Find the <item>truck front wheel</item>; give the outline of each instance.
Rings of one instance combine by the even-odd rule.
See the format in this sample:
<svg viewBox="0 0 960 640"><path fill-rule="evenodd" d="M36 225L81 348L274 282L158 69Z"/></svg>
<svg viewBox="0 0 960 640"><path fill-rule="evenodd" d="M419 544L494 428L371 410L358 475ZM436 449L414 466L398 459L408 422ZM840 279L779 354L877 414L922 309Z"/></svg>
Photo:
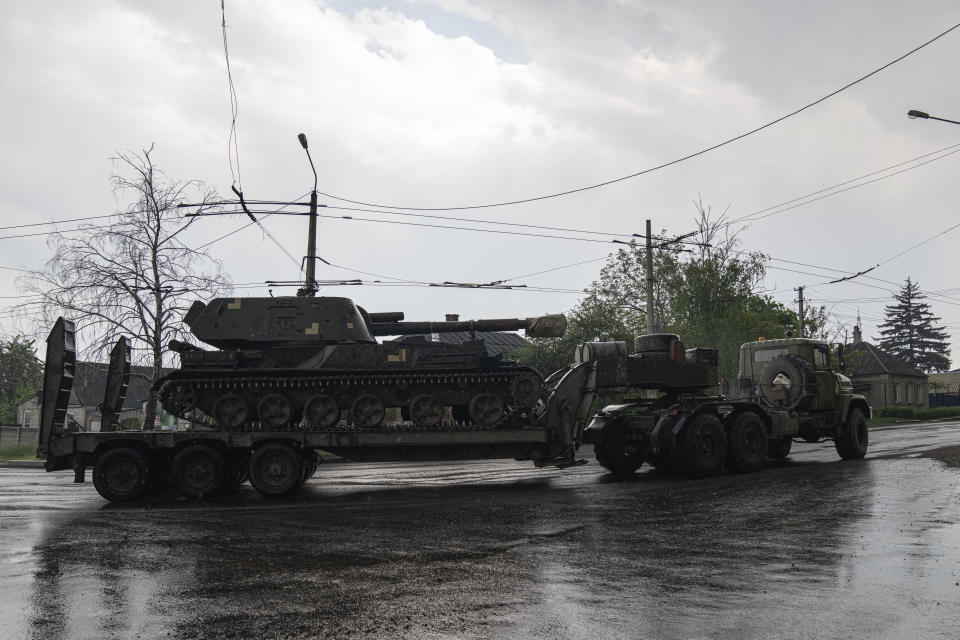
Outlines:
<svg viewBox="0 0 960 640"><path fill-rule="evenodd" d="M862 411L855 408L850 410L847 420L838 427L834 440L837 452L843 460L860 459L865 456L868 446L868 429L866 419Z"/></svg>

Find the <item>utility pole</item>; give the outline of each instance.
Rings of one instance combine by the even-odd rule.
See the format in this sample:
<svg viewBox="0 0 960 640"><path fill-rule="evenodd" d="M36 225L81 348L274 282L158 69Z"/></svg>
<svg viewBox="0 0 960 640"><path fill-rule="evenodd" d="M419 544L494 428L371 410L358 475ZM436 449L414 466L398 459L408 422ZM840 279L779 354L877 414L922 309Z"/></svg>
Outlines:
<svg viewBox="0 0 960 640"><path fill-rule="evenodd" d="M800 286L795 290L798 292L799 314L799 337L804 337L804 300L803 295L804 287Z"/></svg>
<svg viewBox="0 0 960 640"><path fill-rule="evenodd" d="M298 138L300 143L306 152L315 178L314 185L310 199L310 205L307 254L305 258L306 264L306 269L304 287L298 290L297 296L312 296L317 292L318 288L315 275L317 254L316 253L316 242L318 197L317 188L317 174L309 152L307 139L305 133L299 133Z"/></svg>
<svg viewBox="0 0 960 640"><path fill-rule="evenodd" d="M653 267L653 254L652 241L651 220L647 219L646 224L646 292L646 330L647 334L651 334L655 333L655 322L653 302L653 288L654 284Z"/></svg>

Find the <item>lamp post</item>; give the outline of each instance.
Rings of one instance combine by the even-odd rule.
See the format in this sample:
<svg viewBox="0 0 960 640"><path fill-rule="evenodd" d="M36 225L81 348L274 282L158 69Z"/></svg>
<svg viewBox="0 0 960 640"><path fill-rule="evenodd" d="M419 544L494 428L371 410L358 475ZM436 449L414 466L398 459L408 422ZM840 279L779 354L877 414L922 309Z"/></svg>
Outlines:
<svg viewBox="0 0 960 640"><path fill-rule="evenodd" d="M924 119L930 119L956 124L960 124L960 121L958 121L932 116L925 112L917 110L910 110L907 114L908 118L913 119L919 118Z"/></svg>
<svg viewBox="0 0 960 640"><path fill-rule="evenodd" d="M297 296L313 296L318 289L315 275L316 263L316 236L318 199L317 184L318 180L316 171L309 151L307 139L305 133L300 133L297 138L307 154L315 179L313 189L311 193L308 236L308 246L306 259L306 270L304 287L298 290Z"/></svg>

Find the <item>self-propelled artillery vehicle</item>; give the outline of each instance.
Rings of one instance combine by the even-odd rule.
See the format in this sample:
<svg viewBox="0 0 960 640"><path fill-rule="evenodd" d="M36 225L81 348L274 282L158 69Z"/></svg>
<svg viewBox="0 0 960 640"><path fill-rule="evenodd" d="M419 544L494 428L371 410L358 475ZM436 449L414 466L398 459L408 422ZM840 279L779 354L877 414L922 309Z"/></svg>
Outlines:
<svg viewBox="0 0 960 640"><path fill-rule="evenodd" d="M522 319L433 322L403 322L402 312L368 313L345 297L218 298L209 303L195 302L184 319L198 340L218 348L212 351L178 342L171 347L180 353L182 368L160 381L160 399L165 411L187 420L204 420L220 429L238 431L277 431L302 428L311 431L376 429L386 420L388 408L398 408L408 427L427 429L488 428L507 420L532 422L531 408L541 399L542 378L535 369L488 354L484 341L475 339L457 345L426 339L377 343L376 336L429 336L446 332L481 332L526 330L529 336L556 337L563 335L567 320L561 315Z"/></svg>

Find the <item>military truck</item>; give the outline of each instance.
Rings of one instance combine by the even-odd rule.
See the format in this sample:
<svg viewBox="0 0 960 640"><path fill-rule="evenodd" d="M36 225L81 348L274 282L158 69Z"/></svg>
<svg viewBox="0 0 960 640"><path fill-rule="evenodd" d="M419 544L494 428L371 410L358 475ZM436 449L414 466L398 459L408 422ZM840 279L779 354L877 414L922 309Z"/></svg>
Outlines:
<svg viewBox="0 0 960 640"><path fill-rule="evenodd" d="M773 459L788 456L794 437L810 443L832 438L842 459L863 458L868 446L867 419L871 418L871 410L865 397L854 393L851 379L832 368L830 347L826 342L808 338L788 338L773 340L761 340L742 344L735 397L746 398L767 407L775 419L784 421L783 438L771 440L768 456ZM837 363L843 368L842 346L837 346Z"/></svg>
<svg viewBox="0 0 960 640"><path fill-rule="evenodd" d="M121 337L111 356L102 410L103 432L67 433L64 425L76 360L73 322L60 318L48 338L38 454L50 471L73 469L75 482L83 482L90 466L95 488L105 498L116 503L131 500L148 492L171 487L186 498L207 498L247 480L263 495L282 495L297 489L317 470L319 452L328 452L350 460L367 461L508 458L564 468L583 463L576 455L581 443L592 443L598 463L616 475L631 474L646 463L698 476L758 470L768 455L780 457L784 441L833 438L843 458L862 457L866 447L865 417L870 412L864 400L854 395L829 418L824 404L813 401L829 377L799 362L794 354L781 358L770 389L731 399L718 394L717 350L687 349L675 334L638 336L635 353L628 354L626 342L586 343L577 347L572 364L528 389L530 377L514 364L462 360L476 345L454 355L459 365L415 366L364 340L357 343L382 362L397 365L390 375L377 370L287 370L291 364L264 366L275 348L305 350L305 342L274 345L260 353L247 342L225 344L225 350L199 352L189 348L184 369L160 381L160 390L175 383L181 390L168 398L195 419L195 428L184 431L115 431L129 376L129 348ZM506 408L493 421L467 406L462 421L446 410L486 390L489 376L515 376L525 382L504 387ZM357 409L354 385L388 405L407 403L407 414L386 421L378 405L376 421ZM415 399L427 394L448 405L440 421L417 415ZM335 420L318 420L309 409L310 399L320 392L336 401ZM396 330L377 326L382 315L350 313L351 322L363 322L370 336ZM269 405L281 392L287 400L281 420ZM592 414L593 405L616 397L626 400ZM224 411L218 397L231 397L240 410ZM316 353L330 355L332 346L316 339ZM315 326L307 305L302 320L309 329ZM512 397L521 392L536 398L532 404ZM745 390L751 372L737 381ZM797 403L794 379L803 388ZM832 374L828 379L839 385L844 378ZM326 375L337 376L336 391Z"/></svg>
<svg viewBox="0 0 960 640"><path fill-rule="evenodd" d="M863 458L868 448L867 420L872 413L865 397L854 393L850 378L832 369L829 346L823 341L803 338L752 341L741 346L738 378L726 396L657 392L640 400L604 407L584 430L582 440L593 444L598 462L613 473L630 474L646 462L657 467L699 475L715 474L723 469L744 473L760 469L766 458L779 459L787 457L795 440L813 443L832 439L842 460ZM638 337L638 343L654 344L658 339L675 350L676 335ZM837 358L842 363L842 347Z"/></svg>

